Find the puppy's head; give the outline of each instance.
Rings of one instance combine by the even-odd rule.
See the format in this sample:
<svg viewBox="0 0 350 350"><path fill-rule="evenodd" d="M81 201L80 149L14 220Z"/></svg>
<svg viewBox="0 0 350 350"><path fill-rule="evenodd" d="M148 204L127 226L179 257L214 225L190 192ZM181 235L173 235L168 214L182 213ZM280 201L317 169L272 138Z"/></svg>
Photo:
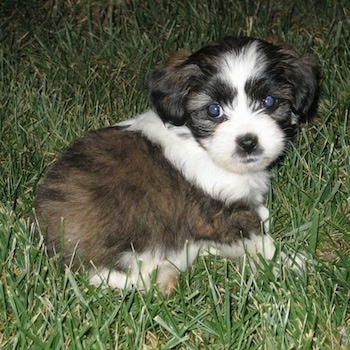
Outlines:
<svg viewBox="0 0 350 350"><path fill-rule="evenodd" d="M269 166L284 153L287 140L293 136L299 120L306 118L310 109L313 105L317 87L316 68L311 59L297 56L294 52L258 39L229 37L220 41L209 44L193 54L179 53L173 56L165 66L152 73L149 82L149 99L152 107L164 122L176 125L186 125L200 144L217 164L231 172L244 172L259 171Z"/></svg>

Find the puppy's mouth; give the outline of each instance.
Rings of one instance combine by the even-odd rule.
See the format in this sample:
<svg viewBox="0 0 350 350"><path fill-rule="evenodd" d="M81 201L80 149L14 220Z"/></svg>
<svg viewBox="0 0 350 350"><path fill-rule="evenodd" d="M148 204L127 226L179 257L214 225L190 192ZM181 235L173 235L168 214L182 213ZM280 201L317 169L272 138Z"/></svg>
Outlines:
<svg viewBox="0 0 350 350"><path fill-rule="evenodd" d="M257 161L261 160L261 157L252 156L248 156L244 158L239 159L241 160L239 161L244 164L249 164L259 162Z"/></svg>
<svg viewBox="0 0 350 350"><path fill-rule="evenodd" d="M241 165L249 167L254 167L263 168L267 166L273 161L272 159L268 157L264 157L260 154L261 155L251 155L241 156L241 155L236 158Z"/></svg>
<svg viewBox="0 0 350 350"><path fill-rule="evenodd" d="M239 152L235 152L234 157L239 163L246 164L251 164L261 162L263 159L262 154L259 152L258 154L257 152L249 154L243 154Z"/></svg>
<svg viewBox="0 0 350 350"><path fill-rule="evenodd" d="M234 153L234 156L238 162L244 165L251 166L255 166L261 164L265 166L268 159L264 156L265 152L262 148L258 146L253 150L249 152L246 152L241 149L236 149Z"/></svg>

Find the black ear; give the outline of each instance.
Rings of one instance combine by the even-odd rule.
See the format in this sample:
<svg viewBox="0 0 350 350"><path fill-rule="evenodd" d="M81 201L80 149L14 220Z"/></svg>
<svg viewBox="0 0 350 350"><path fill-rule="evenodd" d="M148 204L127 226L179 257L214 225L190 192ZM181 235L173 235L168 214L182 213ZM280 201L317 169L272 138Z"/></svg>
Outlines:
<svg viewBox="0 0 350 350"><path fill-rule="evenodd" d="M294 99L292 105L294 113L303 121L312 115L316 106L318 94L318 71L316 61L309 57L298 57L294 56L287 59L287 65L286 76L287 80L293 84L294 90Z"/></svg>
<svg viewBox="0 0 350 350"><path fill-rule="evenodd" d="M194 84L200 72L199 67L194 64L188 62L189 53L185 52L179 52L169 59L169 60L165 66L154 71L151 75L148 82L148 96L151 107L160 117L164 122L168 122L177 125L181 125L185 123L186 119L185 110L186 98L191 88Z"/></svg>

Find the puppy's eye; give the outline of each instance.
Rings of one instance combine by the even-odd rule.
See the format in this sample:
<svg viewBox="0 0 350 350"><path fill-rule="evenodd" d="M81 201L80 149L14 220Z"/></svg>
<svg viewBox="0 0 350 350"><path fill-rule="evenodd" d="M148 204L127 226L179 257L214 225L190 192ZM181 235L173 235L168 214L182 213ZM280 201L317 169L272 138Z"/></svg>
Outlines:
<svg viewBox="0 0 350 350"><path fill-rule="evenodd" d="M207 108L207 113L210 118L217 119L221 118L223 115L223 111L222 107L218 104L210 104Z"/></svg>
<svg viewBox="0 0 350 350"><path fill-rule="evenodd" d="M262 100L261 105L264 108L272 108L277 106L278 100L274 97L270 95L268 95Z"/></svg>

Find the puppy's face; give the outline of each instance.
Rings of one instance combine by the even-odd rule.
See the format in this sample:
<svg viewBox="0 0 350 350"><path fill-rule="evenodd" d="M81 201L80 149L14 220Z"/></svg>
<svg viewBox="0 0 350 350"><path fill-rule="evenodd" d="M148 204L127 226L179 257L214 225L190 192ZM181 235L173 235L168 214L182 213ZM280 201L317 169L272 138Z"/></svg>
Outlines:
<svg viewBox="0 0 350 350"><path fill-rule="evenodd" d="M305 118L313 102L317 86L315 68L309 59L299 57L292 52L266 42L250 38L227 38L221 41L210 44L191 55L180 53L171 58L166 66L154 72L149 82L149 97L153 108L165 122L177 125L186 125L198 142L218 165L232 172L246 173L265 169L284 153L287 140L293 136L299 118Z"/></svg>

